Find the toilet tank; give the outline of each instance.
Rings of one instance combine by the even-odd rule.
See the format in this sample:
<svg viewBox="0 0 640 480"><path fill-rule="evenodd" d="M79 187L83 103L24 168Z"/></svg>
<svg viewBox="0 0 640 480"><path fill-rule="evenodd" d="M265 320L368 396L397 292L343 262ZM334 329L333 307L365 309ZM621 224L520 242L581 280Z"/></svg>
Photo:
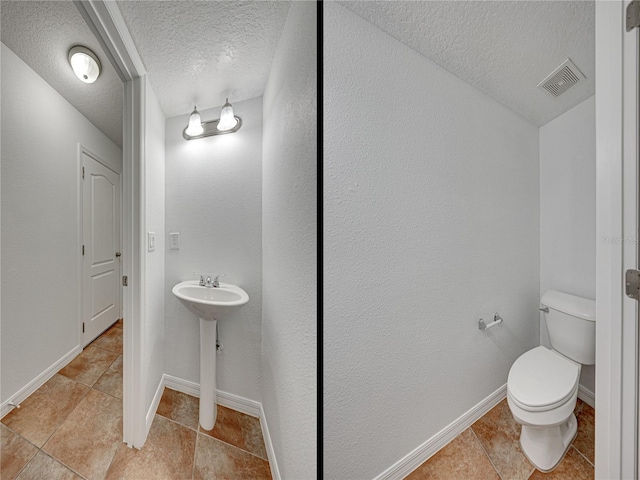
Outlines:
<svg viewBox="0 0 640 480"><path fill-rule="evenodd" d="M583 365L595 365L595 301L549 289L542 297L541 303L548 308L549 312L545 314L546 325L548 330L550 342L553 349L567 357Z"/></svg>

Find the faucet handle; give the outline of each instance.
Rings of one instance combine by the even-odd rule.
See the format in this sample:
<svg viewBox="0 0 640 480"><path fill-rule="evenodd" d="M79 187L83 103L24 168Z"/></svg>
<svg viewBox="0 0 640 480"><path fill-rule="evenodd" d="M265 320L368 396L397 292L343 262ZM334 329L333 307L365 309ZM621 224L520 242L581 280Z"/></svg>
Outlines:
<svg viewBox="0 0 640 480"><path fill-rule="evenodd" d="M199 286L204 286L205 284L204 275L200 273L196 272L193 272L194 275L199 276L200 276L199 281Z"/></svg>
<svg viewBox="0 0 640 480"><path fill-rule="evenodd" d="M219 277L227 276L224 274L216 274L213 281L213 286L215 287L219 287Z"/></svg>

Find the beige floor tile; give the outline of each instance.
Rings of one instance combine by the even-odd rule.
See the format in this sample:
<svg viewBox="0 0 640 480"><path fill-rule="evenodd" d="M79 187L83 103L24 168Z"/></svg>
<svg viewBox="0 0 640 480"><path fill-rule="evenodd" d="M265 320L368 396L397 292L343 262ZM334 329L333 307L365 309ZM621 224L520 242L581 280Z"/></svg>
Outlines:
<svg viewBox="0 0 640 480"><path fill-rule="evenodd" d="M56 374L21 404L21 409L15 409L2 419L2 423L38 447L41 447L56 429L89 391L89 387L81 384L62 375Z"/></svg>
<svg viewBox="0 0 640 480"><path fill-rule="evenodd" d="M106 473L118 447L122 442L122 404L121 400L92 389L44 445L43 450L87 479L103 479Z"/></svg>
<svg viewBox="0 0 640 480"><path fill-rule="evenodd" d="M233 410L219 405L217 405L217 415L216 422L213 429L208 431L200 427L200 432L223 441L262 458L267 460L266 450L262 433L259 419Z"/></svg>
<svg viewBox="0 0 640 480"><path fill-rule="evenodd" d="M576 438L573 443L573 446L589 460L593 465L595 458L595 410L583 401L581 406L576 415L578 423L578 432Z"/></svg>
<svg viewBox="0 0 640 480"><path fill-rule="evenodd" d="M534 467L528 460L520 448L519 440L521 427L514 419L505 398L471 426L496 469L503 479L524 480L529 477Z"/></svg>
<svg viewBox="0 0 640 480"><path fill-rule="evenodd" d="M121 328L122 330L123 326L123 319L120 319L113 325L117 328Z"/></svg>
<svg viewBox="0 0 640 480"><path fill-rule="evenodd" d="M192 396L165 387L157 412L160 415L175 421L187 427L197 430L199 418L199 398Z"/></svg>
<svg viewBox="0 0 640 480"><path fill-rule="evenodd" d="M97 348L93 345L89 345L73 360L67 365L59 371L59 374L91 387L103 374L116 359L118 355L112 352Z"/></svg>
<svg viewBox="0 0 640 480"><path fill-rule="evenodd" d="M20 480L82 480L81 477L40 450L38 453L16 479Z"/></svg>
<svg viewBox="0 0 640 480"><path fill-rule="evenodd" d="M123 356L119 355L111 365L97 381L93 386L93 388L100 391L121 399L123 398Z"/></svg>
<svg viewBox="0 0 640 480"><path fill-rule="evenodd" d="M571 446L564 458L556 468L551 472L547 473L543 473L537 470L531 475L530 480L593 480L595 475L594 467L576 450Z"/></svg>
<svg viewBox="0 0 640 480"><path fill-rule="evenodd" d="M467 428L456 438L406 477L406 480L468 480L472 479L493 480L501 480L471 429Z"/></svg>
<svg viewBox="0 0 640 480"><path fill-rule="evenodd" d="M199 434L198 439L194 472L194 480L242 480L246 479L259 480L268 480L272 478L268 461L253 455L235 447L203 434Z"/></svg>
<svg viewBox="0 0 640 480"><path fill-rule="evenodd" d="M23 468L33 457L39 451L36 447L18 435L12 432L6 427L0 424L0 479L5 480L13 480Z"/></svg>
<svg viewBox="0 0 640 480"><path fill-rule="evenodd" d="M114 325L95 340L91 345L122 355L123 351L123 329L119 328Z"/></svg>
<svg viewBox="0 0 640 480"><path fill-rule="evenodd" d="M145 444L141 450L130 449L123 443L118 449L106 476L106 480L121 479L138 480L142 479L165 480L174 480L191 479L195 450L197 432L180 425L159 415L156 415Z"/></svg>

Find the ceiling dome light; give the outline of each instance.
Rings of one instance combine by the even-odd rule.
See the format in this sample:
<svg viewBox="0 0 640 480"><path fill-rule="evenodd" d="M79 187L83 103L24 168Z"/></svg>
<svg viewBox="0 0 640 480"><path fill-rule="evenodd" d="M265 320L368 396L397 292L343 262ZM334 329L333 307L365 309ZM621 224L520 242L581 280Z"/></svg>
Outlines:
<svg viewBox="0 0 640 480"><path fill-rule="evenodd" d="M233 128L237 125L237 120L234 116L232 106L228 101L228 97L225 104L222 109L220 119L217 126L217 130L224 131L229 130Z"/></svg>
<svg viewBox="0 0 640 480"><path fill-rule="evenodd" d="M194 105L194 110L190 116L189 121L188 127L186 128L185 133L190 136L195 136L199 135L203 133L203 128L200 115L197 111L196 107Z"/></svg>
<svg viewBox="0 0 640 480"><path fill-rule="evenodd" d="M68 53L68 58L76 76L82 81L86 83L92 83L96 81L101 71L101 65L99 60L95 53L87 48L82 46L73 46Z"/></svg>

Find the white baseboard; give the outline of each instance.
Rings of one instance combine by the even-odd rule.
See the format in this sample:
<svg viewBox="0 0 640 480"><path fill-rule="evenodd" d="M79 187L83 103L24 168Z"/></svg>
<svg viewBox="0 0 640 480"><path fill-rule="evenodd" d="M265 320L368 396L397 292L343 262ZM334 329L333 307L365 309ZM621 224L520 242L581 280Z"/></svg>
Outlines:
<svg viewBox="0 0 640 480"><path fill-rule="evenodd" d="M272 476L272 480L282 480L280 475L272 442L270 436L266 418L262 405L260 403L260 415L259 417L265 443L266 450Z"/></svg>
<svg viewBox="0 0 640 480"><path fill-rule="evenodd" d="M39 375L0 405L0 419L2 418L15 408L11 404L19 405L34 392L56 374L61 369L73 360L76 356L82 352L82 348L78 345L71 350Z"/></svg>
<svg viewBox="0 0 640 480"><path fill-rule="evenodd" d="M595 393L589 390L581 385L579 385L578 393L578 397L593 408L595 408Z"/></svg>
<svg viewBox="0 0 640 480"><path fill-rule="evenodd" d="M220 390L216 390L217 402L223 406L240 412L252 416L260 418L261 414L261 403ZM168 388L188 394L199 398L200 388L200 384L164 374L164 385Z"/></svg>
<svg viewBox="0 0 640 480"><path fill-rule="evenodd" d="M199 398L199 384L170 375L164 374L163 379L164 377L165 386L174 390L190 395L194 396Z"/></svg>
<svg viewBox="0 0 640 480"><path fill-rule="evenodd" d="M148 435L158 407L164 391L165 383L165 375L163 374L162 378L161 378L153 398L152 402L146 415L146 434L145 439Z"/></svg>
<svg viewBox="0 0 640 480"><path fill-rule="evenodd" d="M505 384L469 410L457 419L437 433L421 445L376 477L375 480L401 480L432 456L480 418L506 397L507 385Z"/></svg>
<svg viewBox="0 0 640 480"><path fill-rule="evenodd" d="M255 401L219 390L217 390L217 402L221 405L226 407L257 418L261 418L262 411L262 407L260 403Z"/></svg>

